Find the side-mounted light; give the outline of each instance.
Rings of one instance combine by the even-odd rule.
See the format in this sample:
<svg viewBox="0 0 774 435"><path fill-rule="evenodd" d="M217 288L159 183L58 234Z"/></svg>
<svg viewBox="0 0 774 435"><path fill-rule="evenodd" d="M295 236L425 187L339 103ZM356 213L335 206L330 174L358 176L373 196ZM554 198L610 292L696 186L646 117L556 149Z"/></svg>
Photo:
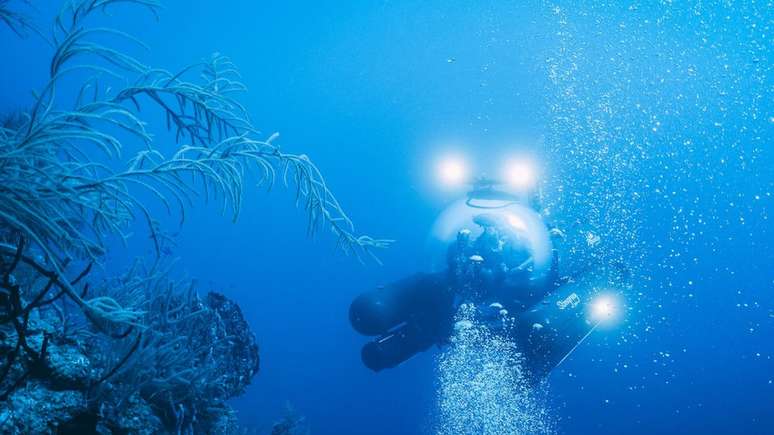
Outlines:
<svg viewBox="0 0 774 435"><path fill-rule="evenodd" d="M623 304L620 296L612 292L610 293L601 293L595 296L590 302L588 315L590 321L601 326L611 326L618 323L623 313Z"/></svg>

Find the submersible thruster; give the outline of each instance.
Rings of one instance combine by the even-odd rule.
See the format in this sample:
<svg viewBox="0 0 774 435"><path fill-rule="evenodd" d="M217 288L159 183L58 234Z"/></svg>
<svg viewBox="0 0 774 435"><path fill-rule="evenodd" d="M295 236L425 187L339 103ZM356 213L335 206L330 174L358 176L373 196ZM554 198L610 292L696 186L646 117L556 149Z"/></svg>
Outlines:
<svg viewBox="0 0 774 435"><path fill-rule="evenodd" d="M359 295L351 304L349 314L351 324L358 333L374 338L363 347L361 355L364 365L376 372L394 367L434 345L442 346L448 343L454 330L455 314L461 303L472 303L482 307L495 307L501 316L513 320L505 331L519 348L527 373L535 379L541 379L565 359L608 315L605 296L612 289L621 287L626 279L624 270L616 266L598 265L574 276L559 276L559 251L552 234L562 234L547 225L530 195L509 193L498 189L499 182L479 178L465 198L454 203L443 212L434 225L431 240L437 245L445 247L445 255L438 270L417 274Z"/></svg>

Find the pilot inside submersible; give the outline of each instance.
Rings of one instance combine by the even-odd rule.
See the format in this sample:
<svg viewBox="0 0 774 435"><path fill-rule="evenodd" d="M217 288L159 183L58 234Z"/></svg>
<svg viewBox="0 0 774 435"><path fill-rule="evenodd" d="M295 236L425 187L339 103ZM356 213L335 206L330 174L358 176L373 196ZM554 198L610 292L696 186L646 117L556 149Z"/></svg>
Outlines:
<svg viewBox="0 0 774 435"><path fill-rule="evenodd" d="M455 314L461 304L475 304L483 320L497 326L516 343L521 353L526 374L535 380L540 380L572 353L577 346L600 325L609 320L618 309L615 296L626 286L626 271L615 265L597 265L570 276L560 274L560 244L564 234L546 222L534 188L528 185L532 174L529 166L521 164L511 170L511 183L480 176L469 183L472 187L465 197L451 204L438 218L432 229L432 242L445 247L445 257L437 269L419 273L360 295L351 304L349 314L351 324L357 332L374 338L362 348L361 354L364 365L376 372L394 367L434 345L447 345L454 331ZM455 176L462 176L459 167L449 166Z"/></svg>

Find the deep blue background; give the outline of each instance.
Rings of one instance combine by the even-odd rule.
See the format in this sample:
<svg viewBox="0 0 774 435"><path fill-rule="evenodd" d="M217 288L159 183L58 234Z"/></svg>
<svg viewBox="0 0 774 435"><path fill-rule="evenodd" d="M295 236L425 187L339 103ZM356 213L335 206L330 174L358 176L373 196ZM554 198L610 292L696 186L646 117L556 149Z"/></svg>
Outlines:
<svg viewBox="0 0 774 435"><path fill-rule="evenodd" d="M104 22L141 36L152 50L138 53L149 64L174 70L217 51L232 57L250 90L243 99L257 125L268 134L279 130L284 150L307 153L317 163L360 231L398 241L379 255L385 265L363 264L335 252L330 236L305 237L303 212L294 208L291 191L251 191L236 225L203 204L192 211L177 241L180 270L238 300L261 342L262 368L246 395L234 401L243 423L267 430L289 401L320 434L423 434L431 427L435 393L433 352L424 353L398 369L375 375L361 366L358 349L364 340L351 331L346 318L349 302L358 292L413 272L428 260L423 245L434 217L453 196L435 188L431 172L435 156L452 148L474 158L480 170L494 171L501 156L525 147L542 156L549 200L557 204L558 220L605 234L603 248L627 258L639 279L622 326L593 335L550 379L559 433L774 433L774 252L769 217L774 189L774 70L774 13L770 4L615 2L590 7L561 2L461 1L346 2L336 1L239 1L219 2L168 0L158 22L141 9L117 8ZM50 50L33 36L20 40L3 28L0 35L5 55L0 75L2 109L24 107L44 82ZM47 28L59 3L50 0L31 12L40 28ZM112 253L116 264L147 251L145 239L137 236L129 250ZM176 217L159 216L175 231Z"/></svg>

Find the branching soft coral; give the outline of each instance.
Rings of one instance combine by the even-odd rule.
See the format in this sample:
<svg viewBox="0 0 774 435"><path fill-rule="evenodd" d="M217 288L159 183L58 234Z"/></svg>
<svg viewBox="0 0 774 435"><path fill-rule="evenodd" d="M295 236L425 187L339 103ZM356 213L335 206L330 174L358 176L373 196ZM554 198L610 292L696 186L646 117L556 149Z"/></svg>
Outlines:
<svg viewBox="0 0 774 435"><path fill-rule="evenodd" d="M388 242L357 235L350 221L331 192L317 167L304 155L286 154L274 143L275 136L262 140L235 95L245 89L229 59L219 55L176 73L150 68L135 58L100 42L104 35L139 42L124 32L90 25L95 12L122 2L143 6L155 13L159 5L154 0L82 0L68 2L56 19L50 42L55 51L50 64L49 79L30 110L20 121L0 126L0 224L5 232L16 235L44 253L46 267L56 276L63 292L86 312L96 323L115 322L130 325L141 319L140 312L124 307L109 297L87 299L74 289L64 275L63 263L72 258L96 261L104 253L106 236L123 235L137 216L145 220L155 241L160 237L157 224L147 206L137 196L138 188L148 191L171 211L175 207L184 219L186 206L197 197L221 200L223 211L237 219L248 177L256 176L270 187L277 179L295 186L298 203L307 209L310 233L325 225L330 228L345 251L361 256ZM174 144L162 146L154 141L139 110L148 104L161 110L175 138ZM80 78L84 72L95 76L84 82L71 105L61 101L58 91L63 82ZM114 168L127 140L138 141L144 147L122 171ZM16 30L22 21L7 9L7 1L0 1L0 19ZM116 89L99 82L128 83Z"/></svg>
<svg viewBox="0 0 774 435"><path fill-rule="evenodd" d="M168 270L158 263L147 269L139 262L124 275L106 281L95 290L96 294L111 296L123 303L141 306L143 314L140 327L133 327L124 332L116 331L113 340L108 333L92 334L85 342L94 349L92 363L102 375L90 388L90 403L99 404L101 413L107 417L121 414L132 396L137 395L158 410L166 424L171 427L184 423L185 416L202 415L210 407L224 403L228 399L242 393L258 370L259 362L257 343L237 305L218 293L211 292L201 299L191 280L170 280Z"/></svg>
<svg viewBox="0 0 774 435"><path fill-rule="evenodd" d="M0 0L0 21L18 35L23 36L26 30L31 29L31 26L26 16L16 11L11 5L11 0Z"/></svg>

